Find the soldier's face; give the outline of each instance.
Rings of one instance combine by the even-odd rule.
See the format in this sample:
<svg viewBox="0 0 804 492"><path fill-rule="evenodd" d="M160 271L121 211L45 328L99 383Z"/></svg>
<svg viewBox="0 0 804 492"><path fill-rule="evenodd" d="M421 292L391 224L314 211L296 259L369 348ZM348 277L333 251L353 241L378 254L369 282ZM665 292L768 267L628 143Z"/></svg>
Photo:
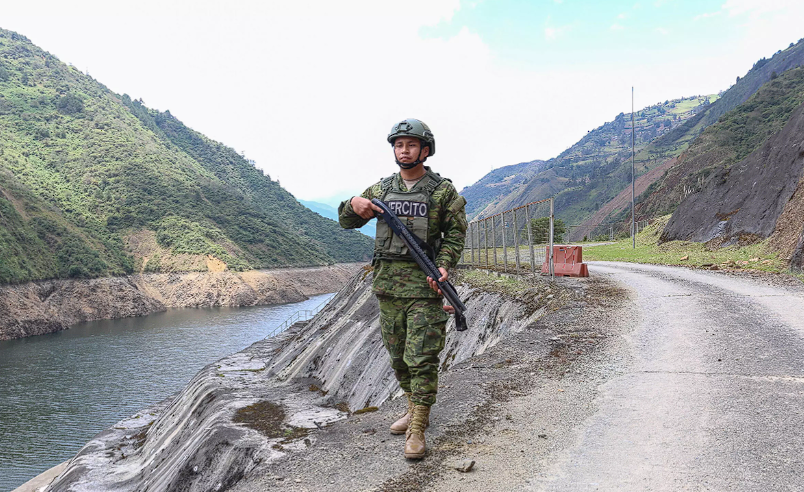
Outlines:
<svg viewBox="0 0 804 492"><path fill-rule="evenodd" d="M422 148L421 143L418 138L410 137L398 137L394 142L394 150L396 158L400 163L409 164L414 162L418 159L423 161L429 152L429 147ZM421 155L419 154L421 150Z"/></svg>

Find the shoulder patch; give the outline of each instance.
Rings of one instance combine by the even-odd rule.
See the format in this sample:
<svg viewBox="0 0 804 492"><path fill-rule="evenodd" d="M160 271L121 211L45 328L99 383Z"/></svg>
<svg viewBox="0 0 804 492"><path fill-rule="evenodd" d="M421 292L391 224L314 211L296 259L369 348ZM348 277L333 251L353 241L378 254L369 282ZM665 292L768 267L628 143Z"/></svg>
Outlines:
<svg viewBox="0 0 804 492"><path fill-rule="evenodd" d="M463 210L467 202L464 196L458 195L458 197L449 207L449 211L456 214Z"/></svg>

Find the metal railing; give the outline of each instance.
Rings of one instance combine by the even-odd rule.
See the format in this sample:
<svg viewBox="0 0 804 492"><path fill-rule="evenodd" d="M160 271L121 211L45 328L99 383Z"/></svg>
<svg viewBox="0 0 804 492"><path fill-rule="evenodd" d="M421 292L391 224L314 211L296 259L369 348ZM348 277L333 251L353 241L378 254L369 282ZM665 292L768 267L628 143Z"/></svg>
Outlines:
<svg viewBox="0 0 804 492"><path fill-rule="evenodd" d="M290 316L281 324L275 328L267 335L263 338L269 338L287 330L292 325L300 321L308 321L321 311L328 303L332 299L331 297L314 308L309 310L300 310L294 313Z"/></svg>
<svg viewBox="0 0 804 492"><path fill-rule="evenodd" d="M492 216L479 218L470 222L467 230L466 243L460 263L480 268L501 269L505 272L521 273L528 272L535 274L541 271L542 264L547 262L551 277L553 273L552 255L554 238L554 201L550 198L510 209Z"/></svg>

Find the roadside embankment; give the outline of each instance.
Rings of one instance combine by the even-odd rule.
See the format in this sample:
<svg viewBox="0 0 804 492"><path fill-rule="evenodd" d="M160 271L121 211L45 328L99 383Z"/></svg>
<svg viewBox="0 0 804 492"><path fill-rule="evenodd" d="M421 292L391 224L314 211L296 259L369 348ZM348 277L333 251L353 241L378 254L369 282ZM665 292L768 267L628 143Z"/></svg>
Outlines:
<svg viewBox="0 0 804 492"><path fill-rule="evenodd" d="M227 306L232 307L299 302L310 296L335 291L352 277L363 264L337 264L332 266L235 272L231 271L159 274L145 274L84 280L61 279L0 286L0 340L20 338L59 331L79 322L147 315L170 308Z"/></svg>
<svg viewBox="0 0 804 492"><path fill-rule="evenodd" d="M351 416L376 410L398 390L380 336L378 305L370 290L371 274L357 273L312 321L295 326L281 335L261 342L206 367L176 396L119 423L95 437L69 463L65 471L51 484L48 490L132 491L137 490L227 490L246 479L270 476L274 466L288 456L315 447L319 432L335 431L359 439L360 430L335 424ZM456 333L451 319L447 327L447 341L441 357L441 372L449 373L452 368L486 352L500 341L528 329L539 331L539 320L575 295L568 289L541 279L511 279L480 274L488 279L484 282L461 282L459 292L468 307L469 331ZM530 350L542 357L550 353L549 333L540 333ZM450 407L459 414L467 415L474 402L473 398Z"/></svg>

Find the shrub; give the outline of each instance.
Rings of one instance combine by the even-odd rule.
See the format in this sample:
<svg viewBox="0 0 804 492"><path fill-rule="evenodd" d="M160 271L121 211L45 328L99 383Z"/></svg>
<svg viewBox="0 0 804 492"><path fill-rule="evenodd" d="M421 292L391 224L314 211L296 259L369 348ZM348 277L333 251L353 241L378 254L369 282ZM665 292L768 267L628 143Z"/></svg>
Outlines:
<svg viewBox="0 0 804 492"><path fill-rule="evenodd" d="M62 113L67 115L76 114L82 112L84 108L83 101L78 97L73 94L67 94L58 99L57 105L57 109Z"/></svg>

